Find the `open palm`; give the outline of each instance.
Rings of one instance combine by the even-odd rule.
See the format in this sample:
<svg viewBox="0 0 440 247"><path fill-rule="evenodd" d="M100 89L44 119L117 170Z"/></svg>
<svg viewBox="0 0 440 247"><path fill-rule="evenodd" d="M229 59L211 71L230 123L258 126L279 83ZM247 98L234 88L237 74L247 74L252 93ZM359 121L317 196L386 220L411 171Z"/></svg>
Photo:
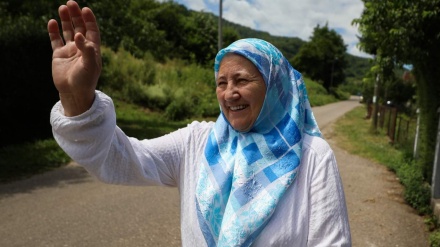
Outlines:
<svg viewBox="0 0 440 247"><path fill-rule="evenodd" d="M96 19L92 11L88 7L81 10L77 3L73 1L68 1L66 5L60 6L59 11L64 41L61 36L57 21L51 19L48 23L48 30L53 51L52 66L52 74L55 86L59 92L61 101L66 115L71 116L78 115L89 109L94 99L94 94L97 82L101 72L100 35Z"/></svg>

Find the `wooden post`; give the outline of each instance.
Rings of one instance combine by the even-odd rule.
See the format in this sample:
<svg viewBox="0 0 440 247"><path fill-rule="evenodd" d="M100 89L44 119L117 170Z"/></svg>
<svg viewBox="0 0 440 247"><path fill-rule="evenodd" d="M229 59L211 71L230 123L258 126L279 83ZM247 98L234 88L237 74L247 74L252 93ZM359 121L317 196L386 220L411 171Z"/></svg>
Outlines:
<svg viewBox="0 0 440 247"><path fill-rule="evenodd" d="M376 79L374 86L374 91L373 102L374 106L373 111L373 127L375 131L377 131L378 119L378 111L379 106L378 102L379 82L379 74L377 74Z"/></svg>

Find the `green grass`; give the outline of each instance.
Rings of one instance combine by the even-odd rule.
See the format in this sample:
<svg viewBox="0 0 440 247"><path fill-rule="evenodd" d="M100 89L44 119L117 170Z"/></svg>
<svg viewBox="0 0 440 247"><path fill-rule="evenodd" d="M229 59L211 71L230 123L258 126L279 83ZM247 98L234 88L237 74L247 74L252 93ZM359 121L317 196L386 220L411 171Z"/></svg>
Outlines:
<svg viewBox="0 0 440 247"><path fill-rule="evenodd" d="M430 198L430 191L428 183L424 179L421 168L413 161L408 149L400 148L391 144L385 132L381 130L377 131L372 131L372 119L368 120L364 119L366 110L363 105L350 112L336 122L335 129L334 138L339 146L349 152L369 159L385 166L395 172L400 181L405 186L404 197L405 201L418 211L422 215L431 215Z"/></svg>
<svg viewBox="0 0 440 247"><path fill-rule="evenodd" d="M429 183L423 177L422 170L412 158L407 146L403 145L391 145L389 139L384 131L372 131L372 119L368 120L363 118L366 112L365 106L360 106L339 119L335 124L335 130L333 138L336 140L337 145L349 152L366 158L384 165L395 172L401 183L404 187L404 200L411 206L421 215L425 217L425 221L427 228L431 232L429 241L431 246L436 246L440 247L440 231L437 217L434 216L430 205L431 195Z"/></svg>
<svg viewBox="0 0 440 247"><path fill-rule="evenodd" d="M0 183L4 183L29 177L33 175L51 170L69 163L71 160L53 139L49 139L18 145L8 146L0 149ZM154 138L166 134L179 128L184 127L195 119L187 119L183 121L171 121L166 119L161 112L152 112L144 108L118 100L113 100L116 108L117 120L118 126L129 136L135 137L139 139ZM211 118L205 120L216 120Z"/></svg>
<svg viewBox="0 0 440 247"><path fill-rule="evenodd" d="M339 101L332 95L327 93L326 89L320 84L310 79L306 78L304 78L305 84L306 84L307 94L308 94L310 103L312 107L316 106L320 106Z"/></svg>
<svg viewBox="0 0 440 247"><path fill-rule="evenodd" d="M352 153L369 159L379 163L383 164L392 169L395 163L400 161L403 157L403 151L393 148L388 137L383 132L379 130L379 133L373 133L371 129L372 124L370 119L368 120L364 119L366 111L363 105L348 113L335 124L336 138L340 147Z"/></svg>
<svg viewBox="0 0 440 247"><path fill-rule="evenodd" d="M36 141L36 142L10 146L6 147L0 149L0 183L10 182L19 179L28 177L32 175L44 172L60 166L69 162L70 159L53 139L48 140Z"/></svg>
<svg viewBox="0 0 440 247"><path fill-rule="evenodd" d="M171 121L166 119L161 113L157 112L153 112L135 105L126 103L122 101L116 100L113 102L115 103L117 118L117 125L123 130L126 135L140 139L145 139L158 137L171 132L179 128L185 127L189 123L193 120L189 119L182 121Z"/></svg>

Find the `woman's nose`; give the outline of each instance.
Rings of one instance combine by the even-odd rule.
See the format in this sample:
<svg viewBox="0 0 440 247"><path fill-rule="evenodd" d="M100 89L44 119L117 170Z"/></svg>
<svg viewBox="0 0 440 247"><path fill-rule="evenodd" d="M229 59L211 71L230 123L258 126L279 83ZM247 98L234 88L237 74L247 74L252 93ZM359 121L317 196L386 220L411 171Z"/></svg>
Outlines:
<svg viewBox="0 0 440 247"><path fill-rule="evenodd" d="M238 91L236 87L233 85L228 85L228 86L225 93L225 100L228 101L233 101L239 99L240 96Z"/></svg>

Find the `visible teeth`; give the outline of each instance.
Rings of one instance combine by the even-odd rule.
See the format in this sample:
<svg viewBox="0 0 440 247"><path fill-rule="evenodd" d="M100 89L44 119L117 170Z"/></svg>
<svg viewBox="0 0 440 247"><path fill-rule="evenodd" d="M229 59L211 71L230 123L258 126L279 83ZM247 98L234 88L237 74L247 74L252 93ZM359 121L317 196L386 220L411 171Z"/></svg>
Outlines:
<svg viewBox="0 0 440 247"><path fill-rule="evenodd" d="M237 106L232 106L229 108L233 111L240 110L246 108L246 106L244 105L241 105Z"/></svg>

